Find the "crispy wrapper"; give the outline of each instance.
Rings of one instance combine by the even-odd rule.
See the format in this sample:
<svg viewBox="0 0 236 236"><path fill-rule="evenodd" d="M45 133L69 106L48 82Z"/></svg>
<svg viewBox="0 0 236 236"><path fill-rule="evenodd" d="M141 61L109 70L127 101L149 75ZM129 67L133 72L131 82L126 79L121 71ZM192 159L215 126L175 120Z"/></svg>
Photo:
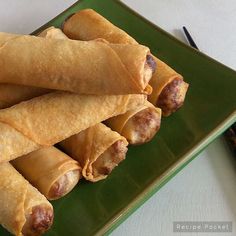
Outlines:
<svg viewBox="0 0 236 236"><path fill-rule="evenodd" d="M125 138L110 129L103 124L99 123L83 131L64 140L59 144L63 149L67 153L76 160L78 160L82 167L82 173L85 178L90 181L95 182L106 178L111 171L124 159L127 151L127 147L128 143Z"/></svg>
<svg viewBox="0 0 236 236"><path fill-rule="evenodd" d="M51 38L54 39L68 39L68 38L61 30L61 29L53 27L55 26L50 26L52 27L47 28L38 34L37 36L49 39Z"/></svg>
<svg viewBox="0 0 236 236"><path fill-rule="evenodd" d="M111 43L122 44L128 44L137 45L138 43L124 31L120 29L114 25L98 13L91 9L86 9L78 12L67 19L64 23L62 27L64 32L68 37L72 39L83 40L93 40L97 38L103 38ZM150 81L150 84L153 89L152 94L148 98L150 102L157 106L161 108L164 116L168 116L179 108L183 104L188 87L187 83L183 81L183 77L159 59L153 56L156 63L157 68Z"/></svg>
<svg viewBox="0 0 236 236"><path fill-rule="evenodd" d="M52 146L53 147L48 147L37 150L26 155L18 158L12 161L11 163L21 174L49 200L54 200L60 198L64 196L71 191L78 182L81 176L80 175L81 168L78 162L74 160L67 155L56 148Z"/></svg>
<svg viewBox="0 0 236 236"><path fill-rule="evenodd" d="M147 66L147 58L150 51L147 47L139 45L114 45L99 41L92 41L88 42L71 40L62 40L48 37L47 39L39 37L24 35L16 35L4 33L0 33L0 82L3 83L19 84L74 92L82 94L95 94L99 95L108 94L122 94L141 93L150 94L152 90L148 84L152 74Z"/></svg>
<svg viewBox="0 0 236 236"><path fill-rule="evenodd" d="M35 97L48 93L53 91L48 89L42 88L29 86L10 84L0 84L0 109L6 108L16 104L22 101L28 100L34 97ZM46 38L69 39L68 38L60 29L58 29L53 27L49 27L38 35L38 36Z"/></svg>
<svg viewBox="0 0 236 236"><path fill-rule="evenodd" d="M0 122L0 131L1 129L0 136L0 163L12 160L18 157L31 152L38 149L43 146L33 141L17 130L13 127L5 123Z"/></svg>
<svg viewBox="0 0 236 236"><path fill-rule="evenodd" d="M11 84L0 84L0 109L6 108L16 104L22 101L24 101L50 92L52 90L50 90L43 88L34 87L28 86L19 85Z"/></svg>
<svg viewBox="0 0 236 236"><path fill-rule="evenodd" d="M93 40L97 38L103 38L108 41L117 44L137 44L137 41L130 36L124 31L114 25L109 21L101 15L92 9L85 9L81 10L67 18L65 22L63 23L62 28L63 31L69 38L79 40Z"/></svg>
<svg viewBox="0 0 236 236"><path fill-rule="evenodd" d="M0 221L1 225L7 229L11 233L18 236L29 235L33 236L40 235L46 231L51 226L53 219L53 209L51 205L47 200L38 190L33 187L8 163L4 163L0 165Z"/></svg>
<svg viewBox="0 0 236 236"><path fill-rule="evenodd" d="M90 95L79 95L67 92L54 92L25 101L6 109L0 110L0 124L1 128L0 139L0 162L8 161L14 159L19 156L27 154L44 146L51 146L87 128L116 115L124 113L129 110L141 105L145 102L146 95L106 95L102 96Z"/></svg>
<svg viewBox="0 0 236 236"><path fill-rule="evenodd" d="M119 133L123 136L128 140L129 144L137 145L138 144L142 144L151 140L158 131L160 127L161 121L161 110L149 102L147 100L143 105L137 108L130 110L125 113L111 118L105 121L105 124L109 126L113 130Z"/></svg>

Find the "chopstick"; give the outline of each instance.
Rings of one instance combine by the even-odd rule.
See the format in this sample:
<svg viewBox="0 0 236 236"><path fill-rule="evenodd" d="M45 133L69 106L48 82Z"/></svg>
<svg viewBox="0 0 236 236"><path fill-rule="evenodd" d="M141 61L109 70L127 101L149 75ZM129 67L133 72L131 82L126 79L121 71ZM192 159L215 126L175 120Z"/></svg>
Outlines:
<svg viewBox="0 0 236 236"><path fill-rule="evenodd" d="M227 142L227 143L231 150L234 156L235 155L236 157L236 123L234 123L230 128L225 131L224 136ZM183 26L183 31L189 44L189 45L198 50L199 50L197 46L189 32L185 26Z"/></svg>
<svg viewBox="0 0 236 236"><path fill-rule="evenodd" d="M183 26L183 30L186 37L190 45L191 46L196 49L199 50L196 44L190 34L185 26Z"/></svg>

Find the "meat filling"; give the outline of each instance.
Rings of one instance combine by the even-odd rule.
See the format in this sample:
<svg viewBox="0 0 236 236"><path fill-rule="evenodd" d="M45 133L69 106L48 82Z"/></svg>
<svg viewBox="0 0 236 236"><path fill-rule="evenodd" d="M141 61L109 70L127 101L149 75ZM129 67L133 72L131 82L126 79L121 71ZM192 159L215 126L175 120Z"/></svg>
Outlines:
<svg viewBox="0 0 236 236"><path fill-rule="evenodd" d="M51 200L55 200L65 195L73 189L78 182L80 177L80 173L79 170L73 170L68 172L59 178L52 186L49 192L48 197Z"/></svg>
<svg viewBox="0 0 236 236"><path fill-rule="evenodd" d="M148 83L156 69L156 63L154 59L151 55L147 55L146 58L146 62L144 66L144 84L148 84Z"/></svg>
<svg viewBox="0 0 236 236"><path fill-rule="evenodd" d="M118 140L112 145L101 155L98 158L93 164L93 173L94 177L96 177L102 175L108 175L121 161L125 159L126 153L128 149L127 149L126 145L122 140Z"/></svg>
<svg viewBox="0 0 236 236"><path fill-rule="evenodd" d="M24 236L38 236L42 234L50 228L53 222L53 212L52 208L49 207L44 205L39 205L41 206L37 206L32 209L32 213L30 215L26 216L26 222L23 228L22 232Z"/></svg>
<svg viewBox="0 0 236 236"><path fill-rule="evenodd" d="M186 93L188 88L188 84L183 81L182 79L176 78L166 86L165 87L162 91L158 98L156 106L161 108L164 116L168 116L172 113L174 112L182 106L185 98Z"/></svg>
<svg viewBox="0 0 236 236"><path fill-rule="evenodd" d="M160 128L161 118L160 114L156 112L156 110L150 107L143 110L139 112L131 118L128 121L124 127L122 131L122 134L126 137L129 144L137 145L140 144L150 141Z"/></svg>

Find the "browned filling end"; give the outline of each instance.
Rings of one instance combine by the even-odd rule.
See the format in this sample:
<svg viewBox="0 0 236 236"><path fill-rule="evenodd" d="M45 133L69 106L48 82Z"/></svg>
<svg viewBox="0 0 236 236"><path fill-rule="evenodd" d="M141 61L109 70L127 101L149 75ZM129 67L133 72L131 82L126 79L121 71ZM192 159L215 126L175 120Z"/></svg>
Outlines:
<svg viewBox="0 0 236 236"><path fill-rule="evenodd" d="M22 232L24 236L38 236L42 234L48 230L51 226L52 225L54 216L52 208L46 205L38 205L40 206L36 206L32 209L32 213L30 215L26 216L26 222L23 228Z"/></svg>
<svg viewBox="0 0 236 236"><path fill-rule="evenodd" d="M146 64L152 69L152 73L154 73L156 70L157 65L155 60L153 56L149 54L146 56Z"/></svg>
<svg viewBox="0 0 236 236"><path fill-rule="evenodd" d="M147 85L156 69L156 63L152 55L148 54L146 57L146 61L144 67L144 84Z"/></svg>
<svg viewBox="0 0 236 236"><path fill-rule="evenodd" d="M165 86L158 98L156 105L160 108L162 109L162 113L164 116L168 116L172 113L174 112L182 106L184 102L186 93L189 85L182 80L183 79L177 78L175 79Z"/></svg>
<svg viewBox="0 0 236 236"><path fill-rule="evenodd" d="M93 175L95 178L101 175L105 175L105 176L111 173L111 172L121 161L125 159L126 153L128 149L127 148L126 144L122 140L118 140L112 145L102 154L98 157L96 161L92 164L93 168Z"/></svg>
<svg viewBox="0 0 236 236"><path fill-rule="evenodd" d="M55 200L62 197L71 191L75 186L78 182L80 177L80 171L78 170L72 170L61 176L52 186L50 190L48 195L48 199L53 200Z"/></svg>
<svg viewBox="0 0 236 236"><path fill-rule="evenodd" d="M156 112L155 108L153 108L149 107L137 113L131 118L128 121L124 127L122 131L122 135L123 133L129 143L129 144L136 145L145 143L151 140L158 131L160 129L161 119L161 114L157 112Z"/></svg>

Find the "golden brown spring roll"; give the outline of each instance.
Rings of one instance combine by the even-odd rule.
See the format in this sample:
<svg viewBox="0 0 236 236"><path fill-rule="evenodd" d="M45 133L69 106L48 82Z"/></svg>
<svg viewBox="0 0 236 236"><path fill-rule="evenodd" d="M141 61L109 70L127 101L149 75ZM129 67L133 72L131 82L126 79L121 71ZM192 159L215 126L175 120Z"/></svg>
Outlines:
<svg viewBox="0 0 236 236"><path fill-rule="evenodd" d="M53 147L45 147L18 158L12 161L11 163L25 178L45 196L49 200L53 200L58 199L64 196L72 190L78 182L81 176L80 175L81 168L78 162L74 160L67 155L56 148L52 146Z"/></svg>
<svg viewBox="0 0 236 236"><path fill-rule="evenodd" d="M39 96L53 91L48 89L42 88L29 86L10 84L0 84L0 109L6 108L16 104L23 101L31 99L31 98ZM55 27L50 27L45 30L38 35L38 36L46 38L67 39L69 38L59 29L53 28Z"/></svg>
<svg viewBox="0 0 236 236"><path fill-rule="evenodd" d="M152 75L152 69L149 65L150 60L149 50L147 47L139 45L123 45L109 44L104 42L92 41L88 42L71 40L62 40L51 38L45 38L23 35L16 35L4 33L0 33L0 82L26 85L52 89L63 90L84 94L96 94L100 95L107 94L122 94L141 93L150 94L152 90L148 83Z"/></svg>
<svg viewBox="0 0 236 236"><path fill-rule="evenodd" d="M102 38L106 39L109 43L124 44L130 44L135 45L139 43L131 37L124 31L120 29L114 25L98 13L91 9L86 9L80 11L68 18L67 18L62 27L64 32L68 37L72 39L85 40L93 40L97 38ZM168 116L179 108L183 104L188 87L187 83L183 81L183 77L159 59L153 56L155 62L157 66L157 68L151 79L150 84L153 89L152 93L148 98L150 102L157 106L161 108L164 116ZM152 63L152 60L149 62Z"/></svg>
<svg viewBox="0 0 236 236"><path fill-rule="evenodd" d="M111 118L105 121L105 124L109 126L113 130L119 133L126 138L129 144L136 145L145 143L151 140L158 131L160 127L161 121L161 110L149 102L147 100L143 105L139 107L129 111L125 113Z"/></svg>
<svg viewBox="0 0 236 236"><path fill-rule="evenodd" d="M0 109L6 108L16 104L22 101L24 101L50 92L50 90L42 88L27 86L11 84L0 84Z"/></svg>
<svg viewBox="0 0 236 236"><path fill-rule="evenodd" d="M126 139L110 129L103 124L100 123L87 129L62 141L59 144L63 149L66 153L76 160L78 160L82 167L82 174L84 178L90 181L95 182L106 178L111 171L124 159L127 151L127 143Z"/></svg>
<svg viewBox="0 0 236 236"><path fill-rule="evenodd" d="M41 193L37 189L32 186L7 162L0 165L0 224L13 234L17 236L37 236L42 234L49 229L53 222L53 207Z"/></svg>
<svg viewBox="0 0 236 236"><path fill-rule="evenodd" d="M172 114L172 113L176 111L183 105L185 98L189 85L189 84L184 81L182 75L179 74L174 70L166 64L160 60L156 58L155 59L159 61L157 61L158 70L155 71L151 80L150 83L155 89L153 89L153 93L148 96L148 100L153 104L158 107L162 108L162 113L164 116L168 116Z"/></svg>
<svg viewBox="0 0 236 236"><path fill-rule="evenodd" d="M67 92L55 92L46 94L18 104L9 108L0 110L0 151L0 162L9 161L45 146L51 146L87 128L116 115L124 113L129 110L141 105L145 102L146 95L106 95L102 96L90 95L79 95Z"/></svg>

